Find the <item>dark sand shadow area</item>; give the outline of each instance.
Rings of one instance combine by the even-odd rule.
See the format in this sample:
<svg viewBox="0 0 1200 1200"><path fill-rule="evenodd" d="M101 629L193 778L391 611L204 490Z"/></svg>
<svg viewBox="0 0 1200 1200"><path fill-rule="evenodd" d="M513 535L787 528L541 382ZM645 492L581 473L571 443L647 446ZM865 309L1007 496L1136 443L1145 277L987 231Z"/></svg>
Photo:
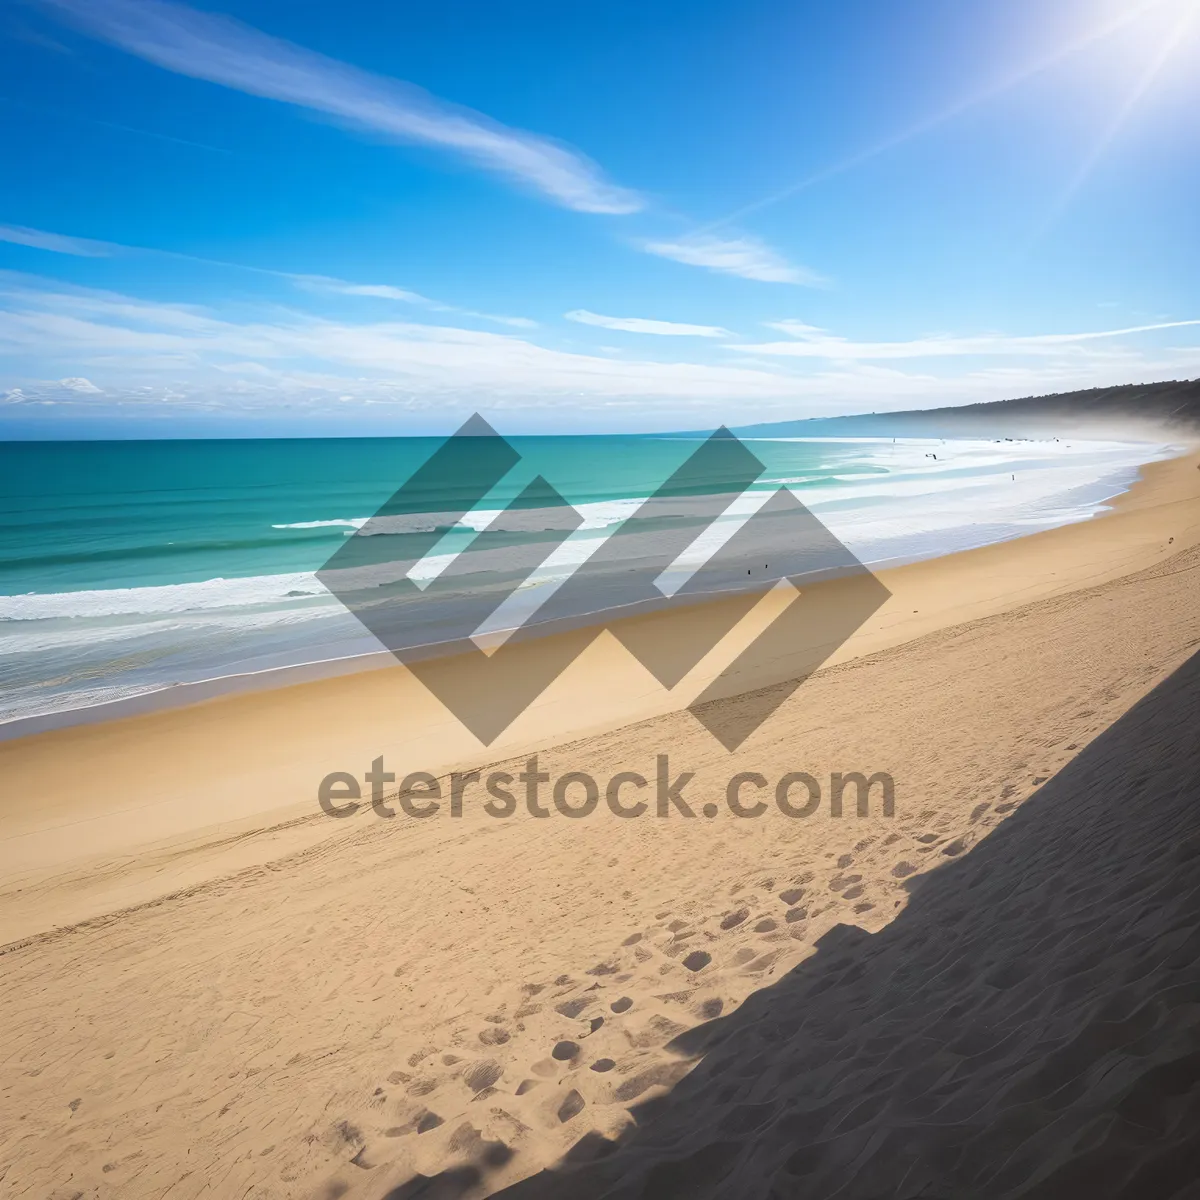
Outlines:
<svg viewBox="0 0 1200 1200"><path fill-rule="evenodd" d="M1200 1196L1200 657L1198 653L1095 740L970 853L914 880L907 908L876 936L842 924L820 940L816 955L730 1013L681 1035L670 1049L701 1062L668 1093L631 1107L637 1125L619 1143L586 1136L562 1164L500 1192L508 1199L643 1197L647 1200L718 1197L962 1200L971 1197L1181 1199ZM477 1163L395 1187L386 1200L481 1195L489 1166L508 1156L504 1145L477 1146Z"/></svg>

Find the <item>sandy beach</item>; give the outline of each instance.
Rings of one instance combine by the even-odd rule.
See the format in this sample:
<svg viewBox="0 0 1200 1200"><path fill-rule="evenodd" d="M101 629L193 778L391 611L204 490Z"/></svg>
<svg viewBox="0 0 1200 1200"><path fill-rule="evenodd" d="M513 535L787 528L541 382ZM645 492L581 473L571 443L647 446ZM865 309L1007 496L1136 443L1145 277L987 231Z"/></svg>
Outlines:
<svg viewBox="0 0 1200 1200"><path fill-rule="evenodd" d="M6 1016L0 1103L0 1183L6 1195L36 1197L470 1197L511 1189L514 1196L1184 1196L1200 1175L1192 1134L1200 1107L1200 844L1197 650L1200 646L1200 452L1154 464L1101 518L878 573L891 599L731 755L613 639L603 635L485 752L402 666L246 694L0 743L0 996ZM493 768L517 775L533 752L548 775L637 773L653 782L665 755L695 814L619 820L601 806L586 819L490 816L469 801L460 815L328 818L317 805L318 782L334 770L361 776L380 755L396 774ZM762 776L765 796L789 773L807 773L824 789L812 815L790 818L773 801L754 819L729 812L727 784L738 772ZM850 772L891 777L895 808L832 815L825 783ZM692 693L721 668L705 660Z"/></svg>

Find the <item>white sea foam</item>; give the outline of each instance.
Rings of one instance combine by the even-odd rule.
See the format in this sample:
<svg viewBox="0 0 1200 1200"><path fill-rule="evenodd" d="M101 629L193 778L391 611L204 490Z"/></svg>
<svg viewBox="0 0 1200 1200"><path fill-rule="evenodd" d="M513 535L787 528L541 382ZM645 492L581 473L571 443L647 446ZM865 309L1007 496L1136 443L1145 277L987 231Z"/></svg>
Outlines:
<svg viewBox="0 0 1200 1200"><path fill-rule="evenodd" d="M0 621L36 621L67 618L110 617L128 615L178 614L211 609L239 609L323 596L329 599L328 592L311 572L293 573L228 579L216 578L204 581L142 587L86 590L59 593L0 596Z"/></svg>
<svg viewBox="0 0 1200 1200"><path fill-rule="evenodd" d="M351 517L278 524L270 526L278 530L307 529L337 527L364 531L368 535L387 535L459 530L482 531L506 510L498 509L475 509L460 518L455 513L439 512L367 517ZM584 519L581 529L600 529L623 521L645 498L636 497L577 504L576 509ZM798 479L779 482L803 482Z"/></svg>
<svg viewBox="0 0 1200 1200"><path fill-rule="evenodd" d="M270 527L279 530L308 529L331 527L361 528L369 521L369 517L321 520L274 524Z"/></svg>

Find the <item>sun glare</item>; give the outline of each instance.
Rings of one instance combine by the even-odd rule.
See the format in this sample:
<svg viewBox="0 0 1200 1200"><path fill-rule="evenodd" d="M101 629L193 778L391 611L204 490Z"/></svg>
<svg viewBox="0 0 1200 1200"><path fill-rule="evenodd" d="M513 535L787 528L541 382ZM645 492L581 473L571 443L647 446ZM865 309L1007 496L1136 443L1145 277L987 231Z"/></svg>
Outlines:
<svg viewBox="0 0 1200 1200"><path fill-rule="evenodd" d="M1114 41L1121 55L1133 64L1148 64L1153 77L1181 51L1200 25L1200 0L1157 0L1153 3L1134 6L1132 20L1122 24L1114 36Z"/></svg>
<svg viewBox="0 0 1200 1200"><path fill-rule="evenodd" d="M1128 68L1117 76L1117 86L1108 92L1117 99L1108 101L1105 116L1085 154L1063 190L1054 201L1033 238L1040 239L1056 224L1088 182L1136 114L1147 96L1169 68L1181 57L1200 29L1200 0L1159 0L1140 6L1107 35L1108 53L1100 58L1100 69L1111 72L1118 60Z"/></svg>

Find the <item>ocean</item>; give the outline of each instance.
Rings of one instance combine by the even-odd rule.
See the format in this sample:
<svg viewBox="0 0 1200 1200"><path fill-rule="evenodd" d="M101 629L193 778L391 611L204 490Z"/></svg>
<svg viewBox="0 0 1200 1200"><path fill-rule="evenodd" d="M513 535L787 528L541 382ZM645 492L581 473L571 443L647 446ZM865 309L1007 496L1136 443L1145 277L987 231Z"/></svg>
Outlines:
<svg viewBox="0 0 1200 1200"><path fill-rule="evenodd" d="M441 443L436 438L318 439L0 443L0 737L126 711L138 697L160 704L211 693L301 668L347 669L380 654L380 646L313 575ZM755 439L746 442L767 470L724 521L731 529L778 486L788 486L861 561L874 566L928 558L1090 518L1135 480L1139 464L1173 453L1173 447L1097 440ZM696 449L697 439L647 436L510 437L521 461L466 519L452 526L412 577L435 574L469 546L475 533L539 472L584 516L583 524L530 582L546 592L589 556ZM416 518L422 528L440 530L439 512L454 507L451 493L427 495ZM540 603L535 589L525 607Z"/></svg>

